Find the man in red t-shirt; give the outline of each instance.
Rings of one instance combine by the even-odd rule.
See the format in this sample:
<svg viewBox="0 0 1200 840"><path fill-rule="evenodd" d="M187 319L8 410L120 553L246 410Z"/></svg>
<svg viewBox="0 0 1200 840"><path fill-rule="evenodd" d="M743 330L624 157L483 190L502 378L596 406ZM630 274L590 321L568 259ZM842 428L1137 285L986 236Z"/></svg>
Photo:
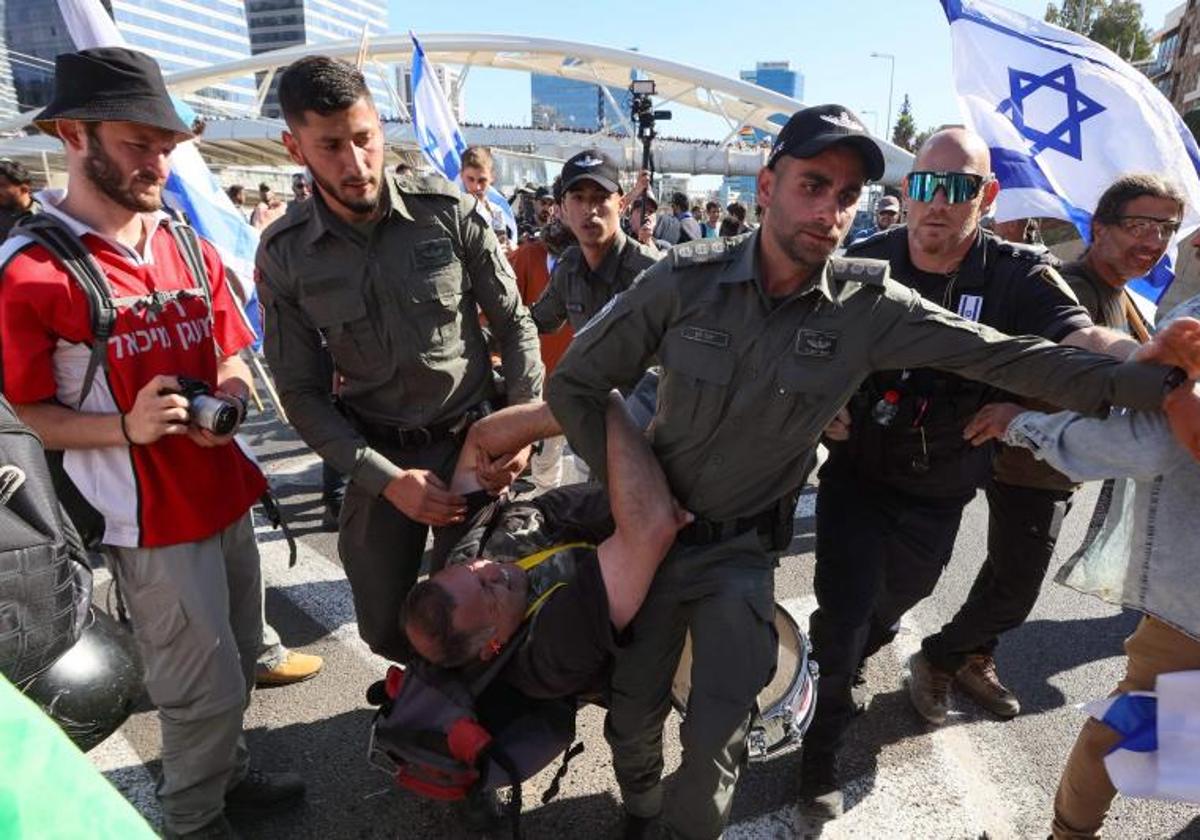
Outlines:
<svg viewBox="0 0 1200 840"><path fill-rule="evenodd" d="M64 471L86 501L104 518L103 543L132 618L150 698L158 706L162 732L162 779L158 787L167 837L232 837L224 810L278 805L303 795L303 784L295 774L266 774L250 769L241 726L262 633L260 566L249 509L267 487L262 473L232 432L220 437L194 423L179 378L197 379L244 415L250 373L238 354L253 336L230 292L220 260L208 243L200 243L211 292L211 308L167 226L161 196L174 146L192 135L174 111L157 66L149 56L123 48L100 48L57 56L55 98L38 119L38 127L64 142L69 190L40 193L44 214L52 216L86 246L108 285L117 313L103 362L87 384L95 332L88 298L54 255L17 228L0 251L0 356L5 396L51 450L62 450Z"/></svg>

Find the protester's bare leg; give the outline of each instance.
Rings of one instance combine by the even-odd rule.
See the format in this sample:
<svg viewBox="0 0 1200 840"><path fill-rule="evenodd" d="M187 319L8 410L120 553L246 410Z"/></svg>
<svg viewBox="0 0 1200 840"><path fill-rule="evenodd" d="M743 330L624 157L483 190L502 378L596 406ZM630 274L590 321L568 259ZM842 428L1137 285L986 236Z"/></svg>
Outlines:
<svg viewBox="0 0 1200 840"><path fill-rule="evenodd" d="M643 433L638 429L619 395L610 395L606 413L608 488L616 532L599 546L598 552L602 575L608 596L611 623L619 630L624 628L640 608L656 571L674 541L676 532L686 521L685 515L677 508L666 479Z"/></svg>

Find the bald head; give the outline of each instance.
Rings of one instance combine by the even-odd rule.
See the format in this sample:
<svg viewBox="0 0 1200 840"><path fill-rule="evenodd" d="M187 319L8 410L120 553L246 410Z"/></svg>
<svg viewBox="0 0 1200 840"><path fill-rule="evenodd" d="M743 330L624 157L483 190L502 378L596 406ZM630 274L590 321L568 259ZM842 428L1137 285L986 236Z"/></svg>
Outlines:
<svg viewBox="0 0 1200 840"><path fill-rule="evenodd" d="M913 171L964 172L986 176L991 175L990 152L983 138L966 128L956 127L941 130L930 136L918 150Z"/></svg>

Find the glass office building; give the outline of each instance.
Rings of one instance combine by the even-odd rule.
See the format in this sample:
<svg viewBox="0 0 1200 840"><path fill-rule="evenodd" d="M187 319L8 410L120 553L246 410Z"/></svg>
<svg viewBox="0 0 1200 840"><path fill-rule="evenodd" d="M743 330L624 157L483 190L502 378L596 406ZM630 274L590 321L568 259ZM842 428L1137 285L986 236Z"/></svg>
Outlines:
<svg viewBox="0 0 1200 840"><path fill-rule="evenodd" d="M594 131L604 128L623 130L622 118L629 120L631 96L626 88L609 87L608 91L617 104L617 109L599 85L556 76L531 74L531 123L534 128L576 129Z"/></svg>
<svg viewBox="0 0 1200 840"><path fill-rule="evenodd" d="M388 10L386 0L244 0L246 16L250 34L250 47L254 55L300 44L312 44L350 39L360 40L365 28L370 38L381 36L388 31ZM392 102L391 87L395 70L370 64L363 68L367 82L380 113L385 116L392 116L398 111ZM264 116L279 116L276 76L263 107Z"/></svg>
<svg viewBox="0 0 1200 840"><path fill-rule="evenodd" d="M243 0L103 0L129 47L151 54L166 73L214 66L250 56L250 45ZM18 99L23 109L46 105L53 91L52 61L57 54L75 49L55 0L5 0L4 17L5 55L12 72ZM187 100L203 114L245 115L254 108L256 97L253 77L247 76L223 81L189 96Z"/></svg>

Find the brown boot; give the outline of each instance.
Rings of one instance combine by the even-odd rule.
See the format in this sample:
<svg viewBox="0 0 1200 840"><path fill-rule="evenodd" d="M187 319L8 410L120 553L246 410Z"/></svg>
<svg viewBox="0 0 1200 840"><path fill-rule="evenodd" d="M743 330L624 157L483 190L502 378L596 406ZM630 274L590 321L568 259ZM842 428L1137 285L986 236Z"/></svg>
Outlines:
<svg viewBox="0 0 1200 840"><path fill-rule="evenodd" d="M1000 682L996 670L994 658L986 654L973 654L968 656L966 663L957 671L954 678L959 687L980 706L998 716L1007 719L1014 717L1020 713L1020 703L1014 694Z"/></svg>
<svg viewBox="0 0 1200 840"><path fill-rule="evenodd" d="M919 650L908 659L909 672L908 683L910 699L917 712L930 723L939 726L944 724L950 707L950 691L955 675L943 671L933 666Z"/></svg>

